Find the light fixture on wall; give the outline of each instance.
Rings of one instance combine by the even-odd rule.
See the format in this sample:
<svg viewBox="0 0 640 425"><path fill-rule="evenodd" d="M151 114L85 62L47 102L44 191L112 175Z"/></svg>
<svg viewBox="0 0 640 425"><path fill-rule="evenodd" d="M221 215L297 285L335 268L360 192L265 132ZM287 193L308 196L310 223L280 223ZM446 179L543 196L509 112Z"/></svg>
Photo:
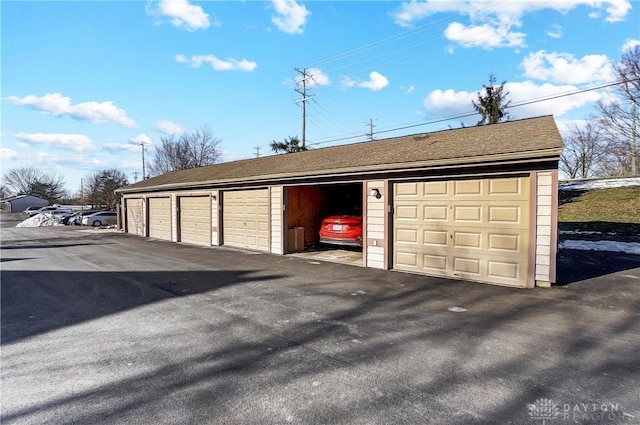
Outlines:
<svg viewBox="0 0 640 425"><path fill-rule="evenodd" d="M378 188L372 188L369 193L369 195L378 199L382 196Z"/></svg>
<svg viewBox="0 0 640 425"><path fill-rule="evenodd" d="M212 195L212 200L215 201L217 200L217 196L216 195Z"/></svg>

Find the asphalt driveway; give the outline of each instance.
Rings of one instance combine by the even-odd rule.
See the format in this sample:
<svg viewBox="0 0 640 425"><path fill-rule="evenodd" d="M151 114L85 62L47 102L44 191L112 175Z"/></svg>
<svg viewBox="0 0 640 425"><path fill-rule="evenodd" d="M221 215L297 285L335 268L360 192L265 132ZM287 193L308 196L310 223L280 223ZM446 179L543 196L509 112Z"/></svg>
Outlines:
<svg viewBox="0 0 640 425"><path fill-rule="evenodd" d="M573 259L571 252L563 252L564 284L547 289L516 289L219 248L200 248L124 235L117 232L69 227L19 228L3 226L1 260L2 424L499 424L640 423L640 258L624 258L609 270L596 267L584 275L595 256ZM571 266L583 274L567 273Z"/></svg>

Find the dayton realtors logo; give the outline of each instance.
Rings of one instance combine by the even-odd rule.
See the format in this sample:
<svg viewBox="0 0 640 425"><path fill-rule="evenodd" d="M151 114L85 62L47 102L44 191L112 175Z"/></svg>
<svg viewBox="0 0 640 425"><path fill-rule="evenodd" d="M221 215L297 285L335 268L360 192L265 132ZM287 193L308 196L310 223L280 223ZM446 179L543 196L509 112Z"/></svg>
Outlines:
<svg viewBox="0 0 640 425"><path fill-rule="evenodd" d="M634 419L634 416L621 410L618 403L585 403L565 404L556 403L552 400L543 398L535 401L535 403L527 405L529 417L535 421L541 421L542 425L551 424L553 420L556 423L565 422L576 423L593 422L606 423L610 421L616 423L622 421Z"/></svg>

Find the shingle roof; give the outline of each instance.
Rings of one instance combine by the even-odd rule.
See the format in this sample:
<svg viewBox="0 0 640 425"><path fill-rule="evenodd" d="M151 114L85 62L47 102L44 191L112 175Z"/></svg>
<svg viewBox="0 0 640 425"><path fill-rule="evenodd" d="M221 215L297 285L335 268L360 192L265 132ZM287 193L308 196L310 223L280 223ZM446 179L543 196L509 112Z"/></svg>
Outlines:
<svg viewBox="0 0 640 425"><path fill-rule="evenodd" d="M386 139L325 148L290 154L275 155L171 172L133 184L117 190L122 193L220 185L232 182L245 183L291 179L301 177L360 172L369 172L444 165L556 156L561 154L562 140L552 115L491 125L471 127L410 135Z"/></svg>

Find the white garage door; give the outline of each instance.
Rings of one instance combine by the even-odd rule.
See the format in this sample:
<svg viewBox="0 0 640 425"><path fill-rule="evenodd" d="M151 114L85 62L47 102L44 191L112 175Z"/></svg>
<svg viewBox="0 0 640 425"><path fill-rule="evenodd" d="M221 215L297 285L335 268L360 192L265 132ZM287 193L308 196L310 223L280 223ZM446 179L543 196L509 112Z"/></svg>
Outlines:
<svg viewBox="0 0 640 425"><path fill-rule="evenodd" d="M223 197L223 225L224 245L252 249L269 252L269 201L267 188L266 189L248 190L224 192Z"/></svg>
<svg viewBox="0 0 640 425"><path fill-rule="evenodd" d="M427 182L395 183L394 188L394 269L516 286L526 286L528 273L529 250L529 177L483 179Z"/></svg>
<svg viewBox="0 0 640 425"><path fill-rule="evenodd" d="M195 197L179 197L179 206L180 241L200 245L211 246L211 198L208 196L197 196Z"/></svg>
<svg viewBox="0 0 640 425"><path fill-rule="evenodd" d="M166 240L171 240L171 199L167 197L167 198L148 198L149 206L149 215L148 219L149 227L149 237Z"/></svg>
<svg viewBox="0 0 640 425"><path fill-rule="evenodd" d="M137 235L144 236L144 224L143 207L143 203L142 199L126 199L126 209L127 231L128 233Z"/></svg>

